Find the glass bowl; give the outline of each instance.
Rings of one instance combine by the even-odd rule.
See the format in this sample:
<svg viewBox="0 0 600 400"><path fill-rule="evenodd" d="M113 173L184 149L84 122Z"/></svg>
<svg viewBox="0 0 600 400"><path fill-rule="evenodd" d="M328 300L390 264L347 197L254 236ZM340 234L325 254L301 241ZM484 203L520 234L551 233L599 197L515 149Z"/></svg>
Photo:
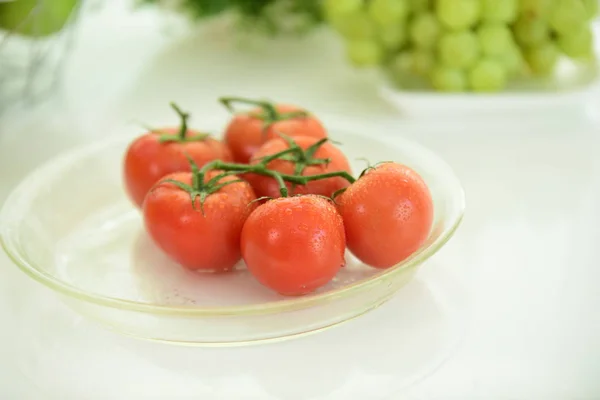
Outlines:
<svg viewBox="0 0 600 400"><path fill-rule="evenodd" d="M125 149L132 137L126 136L111 138L67 152L33 172L11 193L0 213L0 239L7 254L26 274L57 292L69 306L81 314L113 330L144 339L196 345L230 345L286 338L316 332L354 318L382 304L410 280L417 268L441 248L452 236L462 217L465 203L461 184L449 166L432 152L416 144L396 137L387 139L371 137L351 132L333 130L331 136L340 141L356 173L365 167L364 161L354 159L361 157L372 161L395 160L410 166L422 175L429 186L434 200L435 215L434 226L426 243L409 259L387 270L379 270L366 266L347 253L347 264L332 282L311 295L289 298L274 293L258 284L241 263L234 272L226 274L199 273L186 271L166 258L153 244L145 233L139 211L133 207L124 193L121 178L121 164Z"/></svg>

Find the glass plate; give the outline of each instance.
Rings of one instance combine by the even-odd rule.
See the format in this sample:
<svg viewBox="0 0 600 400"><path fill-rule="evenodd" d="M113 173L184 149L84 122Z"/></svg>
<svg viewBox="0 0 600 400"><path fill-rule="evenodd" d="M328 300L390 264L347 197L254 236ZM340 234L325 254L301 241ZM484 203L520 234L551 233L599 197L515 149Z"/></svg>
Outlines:
<svg viewBox="0 0 600 400"><path fill-rule="evenodd" d="M463 216L464 196L460 182L447 164L430 151L416 144L397 138L388 140L371 138L355 133L334 131L332 137L340 141L356 172L364 168L364 161L354 161L360 156L372 161L395 160L409 165L422 175L429 186L434 200L435 218L432 233L420 250L404 262L384 271L365 266L348 253L346 266L332 282L313 294L297 298L287 298L271 292L256 282L241 263L235 272L225 275L204 274L186 271L170 261L153 245L144 232L140 215L124 195L121 179L121 164L124 152L131 137L125 136L109 139L70 151L49 162L24 179L8 198L0 214L0 238L7 253L18 266L31 277L58 292L69 305L80 313L122 333L152 340L193 344L220 345L279 339L318 331L359 316L383 303L410 280L417 267L439 250L453 234Z"/></svg>
<svg viewBox="0 0 600 400"><path fill-rule="evenodd" d="M323 333L272 345L212 349L199 347L172 346L137 340L107 331L74 313L54 297L50 291L34 290L24 281L10 300L10 307L19 310L7 332L11 339L0 342L7 371L22 375L22 386L29 396L10 397L16 399L88 399L93 391L95 399L122 399L126 393L128 399L174 399L299 400L317 399L338 400L359 399L378 400L403 398L400 394L432 375L457 351L470 321L470 299L463 281L457 275L453 257L441 258L437 256L421 269L415 278L385 305L354 321ZM11 378L9 387L14 389L19 382Z"/></svg>

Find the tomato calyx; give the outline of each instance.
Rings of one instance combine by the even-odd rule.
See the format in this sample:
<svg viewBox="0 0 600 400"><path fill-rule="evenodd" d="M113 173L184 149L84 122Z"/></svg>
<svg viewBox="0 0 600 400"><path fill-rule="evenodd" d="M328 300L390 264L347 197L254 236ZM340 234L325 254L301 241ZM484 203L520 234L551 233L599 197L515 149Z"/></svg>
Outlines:
<svg viewBox="0 0 600 400"><path fill-rule="evenodd" d="M183 182L172 179L166 179L160 182L165 183L170 183L187 192L190 196L193 210L196 210L196 199L199 198L200 210L204 216L205 215L203 206L208 196L219 191L219 190L228 185L241 182L245 182L241 179L229 180L221 183L220 180L225 177L235 175L237 174L233 172L225 172L216 176L205 182L205 177L206 171L200 170L197 165L191 157L187 156L192 172L192 184L190 185Z"/></svg>
<svg viewBox="0 0 600 400"><path fill-rule="evenodd" d="M375 170L380 165L388 163L392 163L394 161L382 161L372 165L369 160L362 158L359 159L367 162L367 167L363 170L361 172L356 180L360 179L371 170ZM342 194L348 189L346 188L342 188L337 190L332 194L331 199L335 202L336 198Z"/></svg>
<svg viewBox="0 0 600 400"><path fill-rule="evenodd" d="M252 112L247 115L263 120L263 132L266 132L270 126L277 122L297 118L305 118L309 116L308 112L304 110L293 111L289 112L279 112L273 103L266 101L256 100L237 97L223 97L218 100L231 112L236 113L233 103L238 103L256 106L261 109L261 113Z"/></svg>
<svg viewBox="0 0 600 400"><path fill-rule="evenodd" d="M266 158L270 159L267 162L277 159L292 162L294 165L294 175L301 176L304 170L307 166L326 165L331 162L331 158L315 158L314 156L320 147L330 139L326 138L323 138L312 145L305 150L300 147L294 139L280 132L277 133L282 139L286 141L289 147L288 151L282 151L271 156L257 159L263 163Z"/></svg>
<svg viewBox="0 0 600 400"><path fill-rule="evenodd" d="M335 204L336 202L336 198L342 194L348 189L346 188L342 188L337 190L332 194L331 199Z"/></svg>
<svg viewBox="0 0 600 400"><path fill-rule="evenodd" d="M192 136L188 136L189 131L188 128L188 123L190 116L190 114L181 110L179 106L173 102L171 102L170 105L173 109L179 116L181 120L179 131L175 134L165 132L161 130L150 130L154 133L159 134L158 142L162 143L166 143L173 142L182 143L191 142L202 141L206 139L212 135L205 133L197 133Z"/></svg>
<svg viewBox="0 0 600 400"><path fill-rule="evenodd" d="M367 166L359 175L358 179L362 178L363 176L369 172L369 171L374 170L378 167L384 164L395 163L392 161L384 161L376 162L378 163L372 165L368 160L366 160L368 165Z"/></svg>

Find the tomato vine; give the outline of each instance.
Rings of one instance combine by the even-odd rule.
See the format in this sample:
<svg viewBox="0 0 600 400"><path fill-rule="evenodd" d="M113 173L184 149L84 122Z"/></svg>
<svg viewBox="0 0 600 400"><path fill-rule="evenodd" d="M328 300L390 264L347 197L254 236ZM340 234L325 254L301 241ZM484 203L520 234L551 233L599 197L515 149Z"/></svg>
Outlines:
<svg viewBox="0 0 600 400"><path fill-rule="evenodd" d="M304 118L310 116L307 111L302 110L287 112L279 112L274 104L268 101L256 100L239 97L223 97L218 100L222 104L231 112L236 112L233 104L237 103L256 106L261 109L261 113L250 113L250 115L263 121L263 131L266 132L269 127L275 123L278 122L296 118Z"/></svg>
<svg viewBox="0 0 600 400"><path fill-rule="evenodd" d="M222 178L234 175L250 173L271 177L276 180L279 186L281 197L288 197L289 193L286 182L296 185L305 185L309 182L334 177L342 177L352 184L356 180L348 171L334 171L321 174L305 176L301 175L305 167L309 165L329 164L329 159L314 158L314 155L320 146L324 144L328 139L322 139L306 149L300 148L292 138L281 135L288 143L290 147L280 152L261 158L256 164L244 164L228 162L217 160L208 163L200 169L192 159L188 157L192 172L192 185L170 179L164 181L175 185L189 193L194 207L196 199L199 198L201 208L208 195L216 192L228 184L243 181L242 179L220 182ZM296 165L294 174L284 174L268 168L270 162L278 159L292 162ZM205 183L205 175L212 170L224 171Z"/></svg>

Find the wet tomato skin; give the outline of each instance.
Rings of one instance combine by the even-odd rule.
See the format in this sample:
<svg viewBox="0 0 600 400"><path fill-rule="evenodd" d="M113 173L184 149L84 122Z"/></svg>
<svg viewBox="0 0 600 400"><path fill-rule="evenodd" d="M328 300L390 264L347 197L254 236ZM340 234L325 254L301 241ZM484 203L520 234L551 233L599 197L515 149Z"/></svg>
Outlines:
<svg viewBox="0 0 600 400"><path fill-rule="evenodd" d="M272 123L266 130L264 128L265 124L264 120L258 117L264 113L262 109L258 108L246 113L240 113L235 115L227 127L225 132L224 139L226 143L232 151L234 161L241 163L248 163L253 154L267 141L273 138L278 137L278 133L283 133L292 137L300 135L321 138L327 137L327 133L321 122L314 115L301 116ZM300 111L304 111L297 106L285 104L280 104L275 106L279 113L286 113Z"/></svg>
<svg viewBox="0 0 600 400"><path fill-rule="evenodd" d="M196 197L194 209L189 193L172 183L164 182L165 179L172 179L190 185L192 181L192 173L181 172L167 176L149 192L143 204L143 216L146 230L155 243L173 260L188 269L221 272L231 270L241 257L240 240L242 228L246 219L256 207L256 203L252 203L256 198L252 189L246 182L238 182L225 186L218 191L207 196L202 209L200 205L200 199ZM217 175L218 171L210 171L205 178L205 182ZM219 183L238 179L232 176L222 178Z"/></svg>
<svg viewBox="0 0 600 400"><path fill-rule="evenodd" d="M383 163L369 170L343 193L335 199L338 210L344 222L347 244L350 251L364 263L377 268L389 268L406 259L421 247L429 235L433 221L433 201L427 185L415 171L406 166L395 163Z"/></svg>
<svg viewBox="0 0 600 400"><path fill-rule="evenodd" d="M242 231L241 244L242 255L249 271L265 286L283 295L295 296L309 293L329 282L344 264L345 241L343 223L332 202L317 196L307 195L303 196L288 197L271 200L257 208L248 218Z"/></svg>
<svg viewBox="0 0 600 400"><path fill-rule="evenodd" d="M231 152L224 143L213 138L208 137L202 140L190 140L202 133L189 129L186 134L187 140L182 142L172 141L161 143L159 139L163 133L177 135L180 128L167 128L159 131L160 133L150 132L141 136L132 142L126 152L123 169L124 181L127 194L136 206L141 208L144 198L150 189L158 180L167 175L175 172L190 171L190 164L185 154L189 155L196 163L200 167L211 161L218 159L228 162L232 160Z"/></svg>
<svg viewBox="0 0 600 400"><path fill-rule="evenodd" d="M325 164L306 166L302 173L304 177L338 171L345 171L351 174L351 168L347 159L340 149L328 142L326 143L322 144L314 155L315 158L324 159L330 159L329 164ZM316 194L329 197L338 190L348 186L349 182L341 177L331 177L309 182L305 185L294 185L286 183L290 194ZM252 185L258 197L268 197L275 198L280 196L279 186L275 179L267 176L249 173L244 175L245 179ZM278 153L289 148L289 144L282 138L278 137L266 142L253 156L251 164L259 163L261 158ZM268 163L267 167L280 173L294 175L295 164L290 161L277 159ZM320 140L319 139L311 137L299 136L292 139L304 150Z"/></svg>

